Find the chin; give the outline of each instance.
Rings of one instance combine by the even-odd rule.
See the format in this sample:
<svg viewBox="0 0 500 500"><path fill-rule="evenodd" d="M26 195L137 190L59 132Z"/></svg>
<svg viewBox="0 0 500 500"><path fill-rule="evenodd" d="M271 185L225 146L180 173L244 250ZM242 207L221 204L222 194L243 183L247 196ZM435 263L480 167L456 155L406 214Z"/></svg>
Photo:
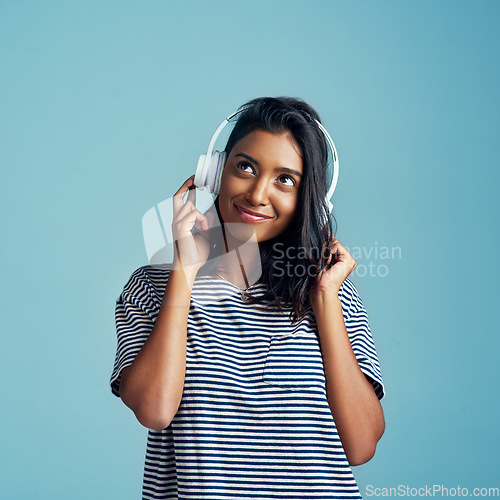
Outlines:
<svg viewBox="0 0 500 500"><path fill-rule="evenodd" d="M247 224L240 222L229 222L224 224L226 230L230 233L232 237L243 242L248 241L252 239L255 241L259 241L257 237L258 233L251 224Z"/></svg>

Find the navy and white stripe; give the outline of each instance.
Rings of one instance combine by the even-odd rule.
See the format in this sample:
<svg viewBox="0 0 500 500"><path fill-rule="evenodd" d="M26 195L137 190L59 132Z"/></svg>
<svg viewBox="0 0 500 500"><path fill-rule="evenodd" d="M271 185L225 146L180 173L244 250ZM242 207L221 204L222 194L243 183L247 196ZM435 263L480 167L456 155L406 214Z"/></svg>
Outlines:
<svg viewBox="0 0 500 500"><path fill-rule="evenodd" d="M271 500L278 499L349 499L361 497L341 444L327 400L322 360L314 315L310 312L296 324L291 323L286 312L278 312L261 303L251 305L244 302L237 287L218 278L198 275L193 287L187 332L187 364L184 391L180 407L170 426L162 431L149 431L146 456L143 490L143 499L232 499L237 498ZM116 303L118 346L111 384L112 392L118 396L121 370L132 362L152 329L159 311L169 272L169 266L143 266L133 273ZM339 291L345 322L353 350L362 370L372 382L377 396L382 399L384 391L379 365L365 310L353 283L347 278ZM264 285L256 284L248 291L254 295L263 293Z"/></svg>

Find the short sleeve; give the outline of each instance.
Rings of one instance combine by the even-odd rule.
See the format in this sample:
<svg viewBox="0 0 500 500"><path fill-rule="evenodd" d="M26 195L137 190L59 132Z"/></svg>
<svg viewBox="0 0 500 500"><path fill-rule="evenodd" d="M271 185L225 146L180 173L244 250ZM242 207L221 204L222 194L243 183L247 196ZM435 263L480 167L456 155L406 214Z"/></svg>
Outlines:
<svg viewBox="0 0 500 500"><path fill-rule="evenodd" d="M131 275L122 292L116 301L115 314L115 319L117 339L117 348L113 370L110 382L112 393L119 397L119 390L122 370L131 364L147 339L154 326L159 310L154 298L154 292L147 275L140 267Z"/></svg>
<svg viewBox="0 0 500 500"><path fill-rule="evenodd" d="M359 295L353 283L347 278L338 292L342 303L344 320L353 351L360 367L365 376L372 382L377 397L381 400L385 394L384 386L377 354L369 324L367 312Z"/></svg>

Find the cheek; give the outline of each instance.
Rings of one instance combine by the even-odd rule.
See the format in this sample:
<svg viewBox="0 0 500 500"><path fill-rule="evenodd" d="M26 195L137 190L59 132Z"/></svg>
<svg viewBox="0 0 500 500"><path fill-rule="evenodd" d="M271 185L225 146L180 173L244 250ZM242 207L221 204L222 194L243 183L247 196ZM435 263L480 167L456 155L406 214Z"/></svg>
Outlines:
<svg viewBox="0 0 500 500"><path fill-rule="evenodd" d="M226 175L228 172L224 171L221 179L221 183L220 194L225 200L232 197L232 193L234 193L237 189L237 179L230 175Z"/></svg>
<svg viewBox="0 0 500 500"><path fill-rule="evenodd" d="M289 198L283 197L285 198L280 200L280 209L279 209L282 215L288 219L293 217L295 214L295 210L296 212L298 198L297 197Z"/></svg>

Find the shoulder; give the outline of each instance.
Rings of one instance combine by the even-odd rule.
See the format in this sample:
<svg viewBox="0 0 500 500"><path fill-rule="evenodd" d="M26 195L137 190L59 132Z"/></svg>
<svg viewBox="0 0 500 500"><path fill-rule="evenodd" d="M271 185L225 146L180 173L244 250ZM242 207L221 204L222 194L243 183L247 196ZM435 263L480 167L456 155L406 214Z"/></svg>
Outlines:
<svg viewBox="0 0 500 500"><path fill-rule="evenodd" d="M348 315L360 309L363 309L364 307L362 300L354 283L348 278L346 278L340 288L338 294L339 298L341 301L344 312Z"/></svg>
<svg viewBox="0 0 500 500"><path fill-rule="evenodd" d="M171 267L171 263L153 266L149 265L142 266L133 271L128 279L118 300L121 300L148 305L155 308L160 306L167 282Z"/></svg>
<svg viewBox="0 0 500 500"><path fill-rule="evenodd" d="M145 265L138 268L131 274L129 280L125 286L133 286L139 283L145 283L147 282L153 284L161 282L167 279L171 268L171 264L163 264L161 265Z"/></svg>
<svg viewBox="0 0 500 500"><path fill-rule="evenodd" d="M145 280L152 286L156 286L165 283L168 279L170 272L171 268L171 264L164 264L160 265L147 265L139 267L132 275L136 274L141 277Z"/></svg>

